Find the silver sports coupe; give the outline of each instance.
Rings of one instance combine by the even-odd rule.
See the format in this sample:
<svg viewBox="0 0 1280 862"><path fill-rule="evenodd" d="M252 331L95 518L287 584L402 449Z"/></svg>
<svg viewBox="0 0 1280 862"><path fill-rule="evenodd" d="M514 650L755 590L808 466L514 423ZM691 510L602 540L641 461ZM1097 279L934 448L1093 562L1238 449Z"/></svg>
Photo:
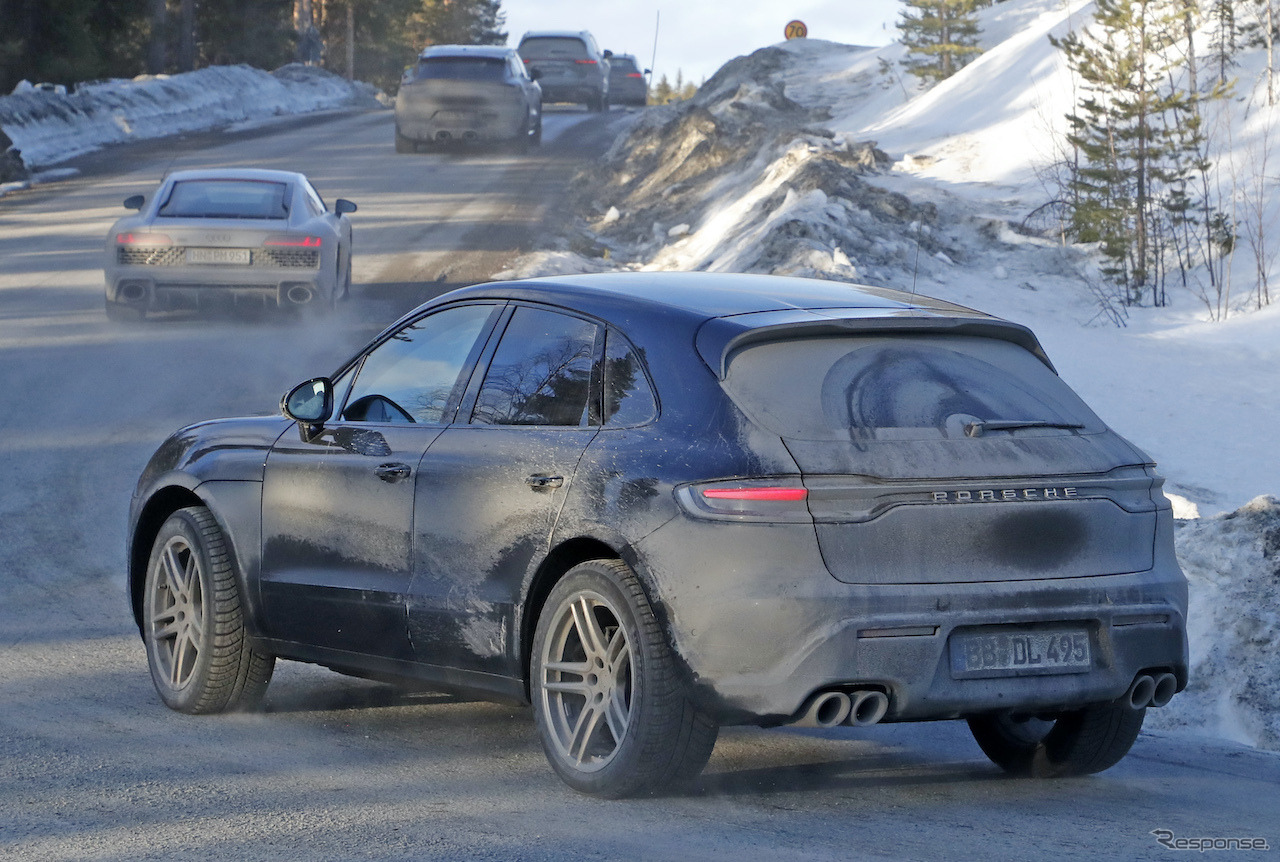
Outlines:
<svg viewBox="0 0 1280 862"><path fill-rule="evenodd" d="M118 219L107 234L104 265L106 314L113 320L142 319L148 311L233 307L241 304L325 311L350 292L352 229L347 214L357 210L355 203L339 198L330 211L307 178L301 173L258 169L208 169L170 173L149 201L141 194L126 198L124 206L138 213Z"/></svg>

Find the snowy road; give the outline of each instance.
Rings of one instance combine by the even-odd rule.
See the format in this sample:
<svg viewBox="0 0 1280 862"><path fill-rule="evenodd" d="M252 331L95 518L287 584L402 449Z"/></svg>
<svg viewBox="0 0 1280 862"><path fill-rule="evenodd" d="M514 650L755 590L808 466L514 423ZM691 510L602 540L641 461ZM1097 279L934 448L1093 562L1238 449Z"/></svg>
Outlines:
<svg viewBox="0 0 1280 862"><path fill-rule="evenodd" d="M1151 832L1165 829L1176 838L1258 838L1280 848L1280 756L1164 732L1143 734L1128 759L1101 776L1050 783L1003 778L957 723L822 732L727 730L701 783L687 794L624 802L589 800L569 792L545 765L528 711L431 695L404 696L385 687L286 662L278 669L263 714L192 718L167 711L154 695L123 593L125 514L132 485L153 447L174 427L207 417L273 411L280 393L297 380L330 370L397 313L453 285L486 277L527 246L554 192L607 142L602 119L567 112L548 116L548 146L537 156L394 156L389 112L288 123L223 141L210 136L140 146L88 159L84 176L0 199L0 553L0 857L17 859L717 859L1177 859ZM102 312L101 245L125 195L151 190L166 169L216 164L298 169L308 173L324 196L356 200L355 301L333 321L306 326L269 320L162 320L139 326L109 326Z"/></svg>

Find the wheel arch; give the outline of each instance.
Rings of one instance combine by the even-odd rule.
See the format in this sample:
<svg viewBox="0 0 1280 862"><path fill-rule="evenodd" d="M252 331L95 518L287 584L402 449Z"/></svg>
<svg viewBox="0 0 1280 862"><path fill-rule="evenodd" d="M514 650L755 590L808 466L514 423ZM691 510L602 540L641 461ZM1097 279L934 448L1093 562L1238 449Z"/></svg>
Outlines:
<svg viewBox="0 0 1280 862"><path fill-rule="evenodd" d="M547 597L562 577L576 565L594 559L614 559L621 560L637 570L636 562L631 554L624 554L608 542L592 536L579 536L561 542L552 549L543 560L536 571L525 594L523 608L519 624L520 668L523 678L526 699L530 696L532 648L535 630ZM639 574L647 592L650 587Z"/></svg>
<svg viewBox="0 0 1280 862"><path fill-rule="evenodd" d="M222 531L226 549L238 578L245 603L245 621L252 632L253 606L245 589L243 560L236 543L237 531L233 530L210 499L200 492L201 486L192 488L177 484L163 486L152 493L140 510L130 536L128 550L128 587L131 610L141 636L143 632L142 608L147 569L155 539L166 520L178 510L190 507L205 508L215 520Z"/></svg>
<svg viewBox="0 0 1280 862"><path fill-rule="evenodd" d="M163 523L176 511L191 506L206 506L205 502L191 489L174 484L158 490L149 498L140 511L130 537L128 552L128 577L130 604L135 622L142 635L142 605L147 566L155 539Z"/></svg>

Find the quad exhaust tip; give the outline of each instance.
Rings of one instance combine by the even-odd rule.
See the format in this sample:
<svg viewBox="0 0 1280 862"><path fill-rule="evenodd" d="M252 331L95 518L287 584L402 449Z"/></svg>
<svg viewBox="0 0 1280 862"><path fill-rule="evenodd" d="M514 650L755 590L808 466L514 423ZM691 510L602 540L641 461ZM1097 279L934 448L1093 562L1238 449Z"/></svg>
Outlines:
<svg viewBox="0 0 1280 862"><path fill-rule="evenodd" d="M121 283L119 290L119 296L123 301L130 302L138 302L146 298L147 294L146 286L142 283L134 281L130 281Z"/></svg>
<svg viewBox="0 0 1280 862"><path fill-rule="evenodd" d="M884 692L870 689L860 689L849 693L834 690L821 692L814 696L803 710L794 725L800 727L830 728L845 724L852 726L868 726L880 722L888 712L889 698Z"/></svg>
<svg viewBox="0 0 1280 862"><path fill-rule="evenodd" d="M1137 675L1122 700L1130 709L1139 710L1149 707L1161 708L1170 702L1177 690L1177 680L1173 673L1163 672L1153 675L1145 673Z"/></svg>

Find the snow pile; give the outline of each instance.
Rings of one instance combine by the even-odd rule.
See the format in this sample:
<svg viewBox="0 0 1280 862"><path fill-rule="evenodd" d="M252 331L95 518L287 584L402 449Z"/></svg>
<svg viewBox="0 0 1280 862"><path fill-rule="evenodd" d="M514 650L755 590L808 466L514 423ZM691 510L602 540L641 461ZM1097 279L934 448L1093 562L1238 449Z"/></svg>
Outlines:
<svg viewBox="0 0 1280 862"><path fill-rule="evenodd" d="M294 64L270 73L244 65L210 67L190 73L80 84L70 96L39 90L0 97L0 127L12 140L28 167L51 165L115 143L211 129L281 115L298 114L359 104L376 105L375 92L369 85L351 82L321 69Z"/></svg>
<svg viewBox="0 0 1280 862"><path fill-rule="evenodd" d="M1191 612L1189 626L1191 667L1189 686L1167 708L1148 711L1147 726L1159 729L1183 728L1217 735L1262 748L1280 751L1280 678L1276 674L1274 652L1280 632L1280 498L1263 495L1232 514L1179 523L1176 535L1177 554L1189 582Z"/></svg>

